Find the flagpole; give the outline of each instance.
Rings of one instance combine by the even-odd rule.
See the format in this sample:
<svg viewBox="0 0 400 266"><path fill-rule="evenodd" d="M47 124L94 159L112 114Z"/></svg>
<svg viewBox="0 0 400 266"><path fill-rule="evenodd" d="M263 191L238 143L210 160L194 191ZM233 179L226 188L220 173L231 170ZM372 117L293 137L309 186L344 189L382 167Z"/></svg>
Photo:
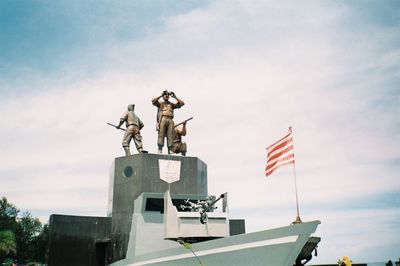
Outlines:
<svg viewBox="0 0 400 266"><path fill-rule="evenodd" d="M295 163L293 163L294 177L295 188L296 202L297 216L294 222L293 223L293 224L302 223L299 213L298 195L297 188L297 181L295 167Z"/></svg>
<svg viewBox="0 0 400 266"><path fill-rule="evenodd" d="M302 221L299 214L299 209L298 196L297 185L297 181L295 165L295 161L293 161L293 167L294 181L295 187L296 205L297 215L295 221L294 220L293 224L297 224L302 223ZM292 127L289 127L289 132L292 133ZM292 142L294 143L293 141L293 135L292 138ZM293 143L293 147L294 145Z"/></svg>

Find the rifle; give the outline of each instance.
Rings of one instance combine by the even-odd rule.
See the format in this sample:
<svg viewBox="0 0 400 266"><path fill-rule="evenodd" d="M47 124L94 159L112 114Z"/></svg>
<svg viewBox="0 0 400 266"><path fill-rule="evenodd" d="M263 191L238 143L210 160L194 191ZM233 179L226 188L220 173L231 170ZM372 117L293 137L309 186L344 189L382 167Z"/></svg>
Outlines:
<svg viewBox="0 0 400 266"><path fill-rule="evenodd" d="M193 117L191 117L175 125L174 127L176 127L189 121L193 119Z"/></svg>
<svg viewBox="0 0 400 266"><path fill-rule="evenodd" d="M113 124L109 123L106 123L109 125L116 128L121 130L126 131L126 129L121 128L117 128L117 126Z"/></svg>

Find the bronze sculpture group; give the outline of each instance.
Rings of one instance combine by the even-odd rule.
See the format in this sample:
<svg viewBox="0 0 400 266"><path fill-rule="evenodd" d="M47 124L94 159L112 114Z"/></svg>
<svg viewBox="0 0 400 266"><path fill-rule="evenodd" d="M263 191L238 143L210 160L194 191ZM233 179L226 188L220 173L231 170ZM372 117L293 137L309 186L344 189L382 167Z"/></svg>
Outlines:
<svg viewBox="0 0 400 266"><path fill-rule="evenodd" d="M158 139L157 141L158 151L161 155L165 141L165 137L167 140L167 148L168 154L177 154L181 153L184 157L187 151L187 147L186 143L182 141L182 136L186 135L186 122L192 119L192 117L176 125L173 120L174 116L174 109L181 108L184 104L184 102L176 96L174 92L165 90L161 94L161 95L152 99L152 104L157 107L157 117L156 128L158 132ZM140 131L144 126L143 122L139 118L134 111L135 105L133 104L129 104L126 112L121 117L117 126L109 123L108 124L118 129L124 130L125 132L122 142L122 146L125 152L126 156L131 155L130 150L130 143L133 138L137 151L140 153L144 153L148 152L143 149L142 138ZM122 129L121 127L125 122L126 129ZM170 101L170 97L175 99L175 103Z"/></svg>

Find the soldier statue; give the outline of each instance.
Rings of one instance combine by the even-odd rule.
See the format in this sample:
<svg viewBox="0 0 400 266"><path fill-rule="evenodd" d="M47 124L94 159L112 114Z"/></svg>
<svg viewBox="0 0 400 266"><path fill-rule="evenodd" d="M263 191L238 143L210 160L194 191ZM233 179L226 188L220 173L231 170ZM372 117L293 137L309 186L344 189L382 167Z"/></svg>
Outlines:
<svg viewBox="0 0 400 266"><path fill-rule="evenodd" d="M126 154L126 156L131 155L130 150L130 143L133 138L137 150L140 153L144 152L143 147L142 141L142 137L140 131L144 126L144 125L138 116L134 112L135 104L129 104L127 110L120 119L120 122L116 127L118 130L125 121L126 125L126 128L122 143L124 149Z"/></svg>
<svg viewBox="0 0 400 266"><path fill-rule="evenodd" d="M172 151L174 133L174 120L173 122L174 114L174 110L183 106L184 102L177 97L173 92L168 92L166 89L161 95L157 97L152 100L152 104L158 108L157 119L158 143L158 153L162 153L162 151L164 144L164 139L167 138L168 154L174 153ZM174 103L169 101L169 95L178 102ZM160 102L160 98L163 100Z"/></svg>
<svg viewBox="0 0 400 266"><path fill-rule="evenodd" d="M174 137L173 144L171 148L171 150L172 152L177 154L181 153L184 157L185 156L187 151L187 147L186 143L182 141L182 136L185 136L186 134L186 122L182 122L182 127L178 126L175 127L174 132Z"/></svg>

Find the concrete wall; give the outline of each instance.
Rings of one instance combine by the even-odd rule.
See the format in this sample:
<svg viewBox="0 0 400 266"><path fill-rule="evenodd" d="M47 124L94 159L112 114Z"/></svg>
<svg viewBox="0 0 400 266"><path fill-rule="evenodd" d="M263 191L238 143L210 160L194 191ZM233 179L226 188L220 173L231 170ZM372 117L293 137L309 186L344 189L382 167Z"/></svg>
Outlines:
<svg viewBox="0 0 400 266"><path fill-rule="evenodd" d="M231 219L229 220L230 236L241 234L244 234L245 232L245 220L243 219Z"/></svg>
<svg viewBox="0 0 400 266"><path fill-rule="evenodd" d="M64 215L56 215L52 214L50 218L49 247L48 252L48 265L51 266L86 266L90 265L95 266L100 266L105 265L106 257L106 247L109 243L109 239L111 226L111 219L107 217L91 217Z"/></svg>
<svg viewBox="0 0 400 266"><path fill-rule="evenodd" d="M105 256L108 264L126 257L134 209L134 202L143 192L152 193L164 193L169 185L160 179L158 159L181 161L180 180L171 185L172 198L183 199L187 197L183 195L193 195L190 199L201 198L208 195L207 184L207 165L198 158L157 154L137 154L129 156L119 157L114 160L111 166L108 209L108 217L92 217L61 215L51 215L50 221L48 265L55 266L73 265L78 266L96 266L105 265ZM244 220L230 220L231 235L244 233ZM162 202L154 202L159 205L162 210Z"/></svg>
<svg viewBox="0 0 400 266"><path fill-rule="evenodd" d="M108 215L112 217L111 228L111 235L112 261L116 261L125 258L128 245L135 199L144 192L157 193L163 193L168 189L168 184L160 179L159 166L159 159L166 160L175 160L181 162L180 176L180 180L171 185L171 195L183 194L207 195L207 168L206 164L196 157L187 157L171 155L153 154L135 154L135 155L120 157L115 159L111 168L110 181L109 205Z"/></svg>

